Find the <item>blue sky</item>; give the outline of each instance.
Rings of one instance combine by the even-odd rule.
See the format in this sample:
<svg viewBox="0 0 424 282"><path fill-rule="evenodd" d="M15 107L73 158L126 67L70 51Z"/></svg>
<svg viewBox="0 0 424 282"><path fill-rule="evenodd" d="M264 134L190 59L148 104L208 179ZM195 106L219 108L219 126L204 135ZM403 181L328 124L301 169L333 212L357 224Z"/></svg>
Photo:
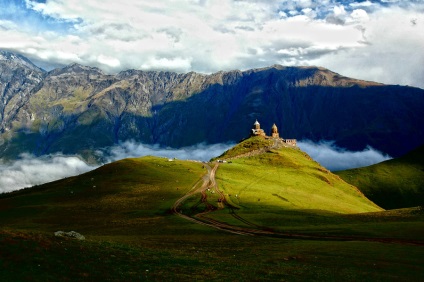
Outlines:
<svg viewBox="0 0 424 282"><path fill-rule="evenodd" d="M274 1L262 0L165 0L161 1L125 0L45 0L41 1L23 0L0 0L0 48L20 53L46 69L66 65L74 62L100 68L111 74L125 69L166 70L181 72L195 71L208 73L224 70L257 68L275 64L290 65L320 65L347 76L386 83L417 86L424 89L424 1L385 0L381 1L345 1L323 0Z"/></svg>
<svg viewBox="0 0 424 282"><path fill-rule="evenodd" d="M70 33L73 28L74 22L65 21L39 12L34 10L27 6L26 1L22 0L0 0L0 16L2 20L9 21L17 25L21 30L33 33L52 31L60 33ZM46 1L34 1L40 3L46 3Z"/></svg>

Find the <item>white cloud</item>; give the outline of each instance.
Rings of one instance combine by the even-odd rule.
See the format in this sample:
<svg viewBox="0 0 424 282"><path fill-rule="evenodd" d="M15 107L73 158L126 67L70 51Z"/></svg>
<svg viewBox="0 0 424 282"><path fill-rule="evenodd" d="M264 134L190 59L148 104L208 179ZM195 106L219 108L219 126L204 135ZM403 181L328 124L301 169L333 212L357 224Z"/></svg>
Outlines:
<svg viewBox="0 0 424 282"><path fill-rule="evenodd" d="M189 58L182 58L176 57L178 58L150 58L144 63L140 66L140 69L144 70L157 69L166 70L183 71L189 71L191 67L191 59Z"/></svg>
<svg viewBox="0 0 424 282"><path fill-rule="evenodd" d="M98 56L98 59L99 63L112 67L119 67L120 65L120 61L117 59L113 57L106 56L102 54Z"/></svg>
<svg viewBox="0 0 424 282"><path fill-rule="evenodd" d="M424 88L424 68L421 67L424 63L424 33L420 30L424 30L424 13L417 11L407 10L399 8L393 8L389 9L384 9L374 13L372 17L366 17L364 12L356 12L356 16L362 23L357 26L358 30L362 30L365 42L360 48L355 48L345 49L333 54L325 54L311 63L325 66L344 75L367 80L371 80L391 84L409 85Z"/></svg>
<svg viewBox="0 0 424 282"><path fill-rule="evenodd" d="M118 145L107 148L98 152L100 156L104 158L108 162L119 160L125 158L137 157L150 155L162 157L173 158L184 160L189 160L208 161L212 158L220 155L225 151L234 146L234 144L211 144L213 145L199 144L178 149L160 147L159 145L147 145L130 141L125 141Z"/></svg>
<svg viewBox="0 0 424 282"><path fill-rule="evenodd" d="M125 69L163 69L181 71L215 72L219 70L244 69L276 64L291 65L295 64L310 65L315 64L334 69L342 74L389 83L409 84L424 87L422 72L422 53L423 39L424 9L424 2L400 1L382 5L377 2L333 1L285 1L185 1L179 0L147 1L77 0L71 1L49 0L44 3L26 0L27 6L34 12L69 26L66 31L58 30L53 25L50 29L37 26L32 31L20 26L18 22L8 23L0 18L0 48L12 49L37 60L49 61L54 65L75 62L98 67L109 72L116 72ZM251 50L262 50L259 55ZM1 22L8 27L2 29ZM403 61L402 68L397 67Z"/></svg>
<svg viewBox="0 0 424 282"><path fill-rule="evenodd" d="M19 189L49 182L66 177L83 173L96 168L88 165L78 157L74 156L53 155L40 158L35 158L34 156L27 154L23 154L20 159L15 161L11 164L0 164L0 193L13 191Z"/></svg>
<svg viewBox="0 0 424 282"><path fill-rule="evenodd" d="M57 154L42 157L38 157L28 154L23 154L20 159L7 164L0 164L0 193L8 192L49 182L71 176L77 175L97 168L99 166L90 165L86 164L82 159L76 156L69 156ZM106 148L98 152L99 156L103 158L107 163L130 157L139 157L149 155L186 160L193 160L206 161L221 154L234 145L228 144L218 144L210 145L200 144L184 148L178 149L163 148L159 146L151 146L129 141L125 141L118 145Z"/></svg>
<svg viewBox="0 0 424 282"><path fill-rule="evenodd" d="M369 21L369 17L366 11L362 9L354 9L351 14L352 22L356 23L357 22L363 23Z"/></svg>
<svg viewBox="0 0 424 282"><path fill-rule="evenodd" d="M342 16L346 15L346 12L344 6L335 6L333 9L335 17L336 16Z"/></svg>
<svg viewBox="0 0 424 282"><path fill-rule="evenodd" d="M374 5L376 5L369 1L365 1L363 2L358 2L350 3L349 5L353 7L369 7Z"/></svg>
<svg viewBox="0 0 424 282"><path fill-rule="evenodd" d="M334 145L334 142L328 141L324 141L316 143L306 140L298 142L298 146L304 151L309 154L312 158L323 166L332 171L336 171L367 166L381 162L390 159L391 157L380 152L370 147L368 147L362 151L354 152L345 150Z"/></svg>

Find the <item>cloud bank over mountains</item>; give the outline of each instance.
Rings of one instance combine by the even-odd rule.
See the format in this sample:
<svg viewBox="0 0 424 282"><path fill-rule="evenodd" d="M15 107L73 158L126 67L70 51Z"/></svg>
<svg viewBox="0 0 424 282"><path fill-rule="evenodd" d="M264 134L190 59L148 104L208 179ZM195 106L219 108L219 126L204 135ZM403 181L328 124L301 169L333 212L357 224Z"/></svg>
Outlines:
<svg viewBox="0 0 424 282"><path fill-rule="evenodd" d="M290 65L320 65L347 76L395 84L406 84L423 88L424 36L424 2L399 0L383 1L340 1L330 0L320 1L304 0L300 1L226 0L181 0L147 1L77 0L71 1L49 0L44 1L26 0L0 0L0 48L21 53L46 69L74 63L98 67L108 72L117 72L125 69L166 70L181 72L193 71L210 73L222 70L256 68L275 64Z"/></svg>
<svg viewBox="0 0 424 282"><path fill-rule="evenodd" d="M342 148L337 147L332 141L325 141L317 143L314 143L310 141L302 141L297 144L302 150L309 154L312 158L323 166L332 171L336 171L367 166L390 159L392 158L370 147L368 147L362 151L352 152L354 151L348 151Z"/></svg>
<svg viewBox="0 0 424 282"><path fill-rule="evenodd" d="M77 175L94 169L98 167L97 165L90 165L86 163L80 158L76 156L67 156L58 154L41 157L37 157L27 154L23 154L20 159L10 163L4 164L0 164L0 193L8 192L49 182L71 176ZM213 157L218 156L234 145L232 144L221 144L207 145L201 144L189 147L178 149L162 148L158 146L151 146L128 141L116 145L97 152L104 159L106 163L126 158L135 157L139 157L149 155L187 160L207 161ZM306 152L314 159L330 170L338 170L366 166L389 159L390 157L372 149L368 148L361 152L350 152L337 147L331 142L324 142L316 144L309 141L303 141L298 143L299 147Z"/></svg>

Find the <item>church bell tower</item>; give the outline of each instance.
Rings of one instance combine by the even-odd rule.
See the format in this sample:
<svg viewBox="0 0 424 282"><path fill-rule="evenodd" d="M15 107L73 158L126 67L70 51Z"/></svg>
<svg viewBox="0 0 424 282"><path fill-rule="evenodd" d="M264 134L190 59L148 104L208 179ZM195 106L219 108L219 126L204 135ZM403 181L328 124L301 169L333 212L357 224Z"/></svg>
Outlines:
<svg viewBox="0 0 424 282"><path fill-rule="evenodd" d="M279 138L278 128L277 127L275 123L274 123L271 130L271 134L272 138Z"/></svg>

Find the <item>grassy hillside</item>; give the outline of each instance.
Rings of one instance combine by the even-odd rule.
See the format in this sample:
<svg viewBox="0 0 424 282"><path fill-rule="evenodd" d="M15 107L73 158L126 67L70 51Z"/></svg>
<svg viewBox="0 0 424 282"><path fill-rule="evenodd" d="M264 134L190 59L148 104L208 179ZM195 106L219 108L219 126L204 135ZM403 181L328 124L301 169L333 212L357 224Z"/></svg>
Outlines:
<svg viewBox="0 0 424 282"><path fill-rule="evenodd" d="M228 233L178 217L170 212L172 205L180 198L202 182L207 171L207 164L150 157L124 160L107 165L85 174L13 193L0 195L0 281L169 281L173 280L248 281L256 280L271 281L416 281L424 279L424 250L422 238L424 231L424 215L422 210L413 209L385 212L375 206L354 189L312 161L299 150L285 149L247 158L237 159L219 166L217 174L218 187L226 193L233 206L212 212L207 216L236 225L243 225L234 215L244 218L251 228L251 223L277 230L290 230L304 234L327 234L337 236L361 236L369 239L360 241L345 239L288 240L274 237L244 236ZM53 232L74 230L86 236L85 242L55 237ZM200 195L192 195L199 198L188 203L200 203ZM380 212L357 213L372 210Z"/></svg>
<svg viewBox="0 0 424 282"><path fill-rule="evenodd" d="M382 207L388 209L392 209L419 206L424 206L424 145L402 157L386 161L381 163L366 167L336 172L341 178L357 187L370 199Z"/></svg>
<svg viewBox="0 0 424 282"><path fill-rule="evenodd" d="M88 173L32 188L8 194L0 195L1 207L0 220L3 227L51 232L59 230L76 230L93 235L122 234L129 235L125 225L133 225L145 221L152 227L148 230L137 231L137 234L155 232L162 225L166 224L162 215L167 214L175 199L183 195L185 190L193 185L205 171L200 163L177 161L169 162L167 158L145 157L138 159L128 159L109 164Z"/></svg>
<svg viewBox="0 0 424 282"><path fill-rule="evenodd" d="M340 214L349 214L382 211L382 209L370 201L358 190L312 160L307 154L296 148L289 148L274 149L258 154L246 155L247 148L254 148L254 152L263 145L267 145L269 141L259 138L251 138L242 142L225 153L220 158L232 158L231 163L225 163L220 166L217 172L217 179L220 189L224 191L227 200L234 208L235 213L249 223L260 226L265 226L282 231L303 229L306 225L311 231L321 232L322 227L335 223L339 224L341 219ZM235 220L230 212L223 210L210 216L234 224L244 224ZM234 158L238 154L242 154L242 158Z"/></svg>
<svg viewBox="0 0 424 282"><path fill-rule="evenodd" d="M247 139L244 140L235 146L226 151L221 155L211 160L216 160L222 158L229 159L250 153L252 153L265 148L272 146L273 142L269 139L266 139L258 136L256 137L251 137Z"/></svg>
<svg viewBox="0 0 424 282"><path fill-rule="evenodd" d="M230 195L231 200L239 205L246 206L253 205L252 208L256 208L272 206L277 206L285 210L307 209L320 210L343 213L354 213L380 211L381 209L368 200L354 187L348 184L310 158L307 154L296 148L284 148L272 150L259 155L232 160L232 163L223 165L219 168L217 176L222 188ZM228 154L233 156L234 151L242 151L248 146L255 148L260 141L251 138L242 142L221 157L226 158Z"/></svg>

